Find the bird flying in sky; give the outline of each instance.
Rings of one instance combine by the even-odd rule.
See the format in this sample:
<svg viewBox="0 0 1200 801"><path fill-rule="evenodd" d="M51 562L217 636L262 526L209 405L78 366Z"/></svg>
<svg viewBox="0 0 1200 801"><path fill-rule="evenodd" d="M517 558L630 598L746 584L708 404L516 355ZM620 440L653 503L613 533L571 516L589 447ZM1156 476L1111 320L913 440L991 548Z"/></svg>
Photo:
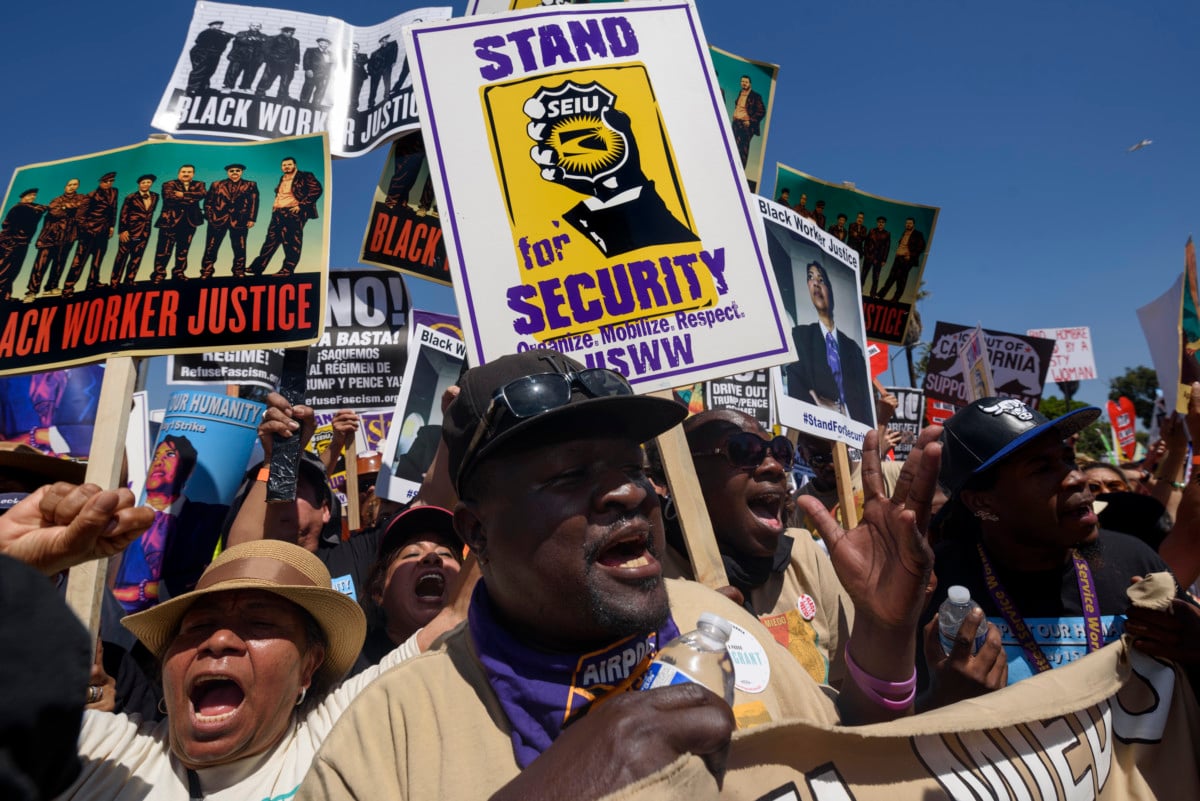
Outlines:
<svg viewBox="0 0 1200 801"><path fill-rule="evenodd" d="M1143 139L1134 145L1128 148L1128 152L1134 152L1152 144L1152 140L1148 139Z"/></svg>

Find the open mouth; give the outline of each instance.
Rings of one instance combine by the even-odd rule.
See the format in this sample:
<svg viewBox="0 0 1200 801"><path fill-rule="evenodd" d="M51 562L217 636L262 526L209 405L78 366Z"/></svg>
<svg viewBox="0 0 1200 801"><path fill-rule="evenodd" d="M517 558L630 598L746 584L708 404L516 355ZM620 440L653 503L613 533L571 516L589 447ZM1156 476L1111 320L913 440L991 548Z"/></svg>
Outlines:
<svg viewBox="0 0 1200 801"><path fill-rule="evenodd" d="M750 498L747 504L753 515L761 522L769 527L776 529L783 529L783 524L781 517L784 500L784 494L777 492L768 492Z"/></svg>
<svg viewBox="0 0 1200 801"><path fill-rule="evenodd" d="M598 555L596 562L607 567L626 569L635 569L649 566L655 562L648 548L648 535L641 533L636 533L618 539L606 546Z"/></svg>
<svg viewBox="0 0 1200 801"><path fill-rule="evenodd" d="M421 601L441 601L446 587L445 576L440 572L436 571L430 571L419 576L414 587L415 594Z"/></svg>
<svg viewBox="0 0 1200 801"><path fill-rule="evenodd" d="M199 722L206 723L220 722L233 716L245 698L244 691L237 682L227 676L211 674L200 676L194 681L189 693L189 699L195 719Z"/></svg>

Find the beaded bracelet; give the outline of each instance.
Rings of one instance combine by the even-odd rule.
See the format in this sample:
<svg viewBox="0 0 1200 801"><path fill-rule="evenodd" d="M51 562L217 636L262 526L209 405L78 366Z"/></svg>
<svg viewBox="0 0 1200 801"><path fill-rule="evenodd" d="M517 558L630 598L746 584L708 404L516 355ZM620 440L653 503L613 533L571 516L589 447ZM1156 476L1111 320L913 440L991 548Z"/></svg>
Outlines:
<svg viewBox="0 0 1200 801"><path fill-rule="evenodd" d="M844 654L847 670L857 686L876 704L891 711L903 711L911 705L916 695L917 672L914 666L911 678L903 682L889 682L870 675L860 668L850 655L850 646L848 642ZM883 692L891 694L906 693L901 699L884 697Z"/></svg>

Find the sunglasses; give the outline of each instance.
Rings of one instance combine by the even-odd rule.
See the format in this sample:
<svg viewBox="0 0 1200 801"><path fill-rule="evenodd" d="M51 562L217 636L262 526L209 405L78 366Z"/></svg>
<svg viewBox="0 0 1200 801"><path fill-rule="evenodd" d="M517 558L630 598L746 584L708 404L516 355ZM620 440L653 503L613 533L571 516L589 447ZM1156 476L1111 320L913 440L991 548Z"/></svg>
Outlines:
<svg viewBox="0 0 1200 801"><path fill-rule="evenodd" d="M775 461L785 469L790 469L793 463L795 451L793 444L785 436L778 436L768 441L752 433L746 432L739 432L728 437L723 446L700 452L692 452L692 456L707 456L724 455L733 466L739 468L757 468L769 453Z"/></svg>
<svg viewBox="0 0 1200 801"><path fill-rule="evenodd" d="M514 380L496 390L486 411L480 420L460 464L468 465L484 437L491 428L500 410L505 409L517 419L527 419L567 405L571 398L572 388L577 387L591 398L630 396L634 394L630 385L623 376L608 369L596 368L564 373L551 372L525 376Z"/></svg>

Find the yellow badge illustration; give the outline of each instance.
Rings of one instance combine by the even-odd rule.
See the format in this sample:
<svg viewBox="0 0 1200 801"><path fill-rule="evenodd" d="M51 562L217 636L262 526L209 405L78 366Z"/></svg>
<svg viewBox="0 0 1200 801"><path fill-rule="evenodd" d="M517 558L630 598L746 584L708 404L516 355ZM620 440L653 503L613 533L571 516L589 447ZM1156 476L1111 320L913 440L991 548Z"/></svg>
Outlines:
<svg viewBox="0 0 1200 801"><path fill-rule="evenodd" d="M673 152L644 66L635 64L563 72L482 88L482 98L490 125L492 151L509 216L520 281L506 292L515 331L541 342L712 305L725 290L723 248L706 249L696 230Z"/></svg>

